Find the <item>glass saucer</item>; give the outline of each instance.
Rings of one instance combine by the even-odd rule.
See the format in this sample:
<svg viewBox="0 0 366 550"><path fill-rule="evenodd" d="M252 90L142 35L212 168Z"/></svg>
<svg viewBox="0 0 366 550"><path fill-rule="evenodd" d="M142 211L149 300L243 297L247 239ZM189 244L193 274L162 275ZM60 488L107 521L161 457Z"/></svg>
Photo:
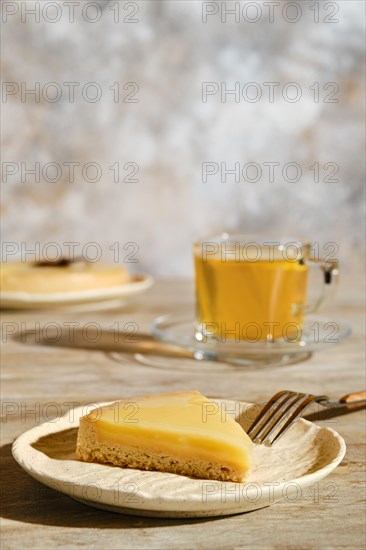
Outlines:
<svg viewBox="0 0 366 550"><path fill-rule="evenodd" d="M152 333L156 339L171 345L177 346L192 353L192 359L203 361L214 361L239 366L278 366L295 363L308 359L313 352L324 350L339 343L350 334L351 330L348 324L338 319L321 317L316 315L308 316L305 321L300 338L295 340L285 339L270 341L256 340L252 341L227 339L226 341L214 340L198 341L195 336L196 329L194 321L190 315L170 314L156 318L152 325ZM169 363L169 357L164 359ZM161 360L158 361L161 367Z"/></svg>

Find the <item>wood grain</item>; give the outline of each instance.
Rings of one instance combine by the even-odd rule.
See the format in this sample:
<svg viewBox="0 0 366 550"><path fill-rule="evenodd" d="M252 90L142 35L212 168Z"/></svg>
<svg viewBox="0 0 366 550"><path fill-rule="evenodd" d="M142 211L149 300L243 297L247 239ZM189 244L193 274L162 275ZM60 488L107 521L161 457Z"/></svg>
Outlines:
<svg viewBox="0 0 366 550"><path fill-rule="evenodd" d="M139 335L148 334L151 321L158 315L169 312L193 311L191 284L183 281L162 281L125 309L93 313L39 312L3 312L2 319L2 440L1 448L2 492L2 549L34 548L149 549L289 549L363 548L365 543L363 494L364 468L364 428L365 412L361 411L325 421L327 426L333 427L345 438L348 450L345 460L330 477L308 490L293 502L285 501L253 513L217 519L189 520L170 520L130 517L94 510L40 484L22 471L11 456L11 444L15 437L36 424L61 415L74 405L137 395L189 389L196 389L205 395L262 402L277 391L283 388L328 395L332 400L364 388L363 315L361 279L345 278L339 293L338 306L326 312L329 318L341 318L352 324L353 334L344 342L314 356L306 362L290 366L259 370L254 368L211 372L196 362L193 368L178 367L187 363L187 359L173 359L171 369L146 367L125 350L121 353L65 345L59 346L46 335L61 326L63 335L73 322L75 329L87 331L85 338L90 345L99 327L126 330L126 323L136 323ZM31 329L36 329L32 338L21 336Z"/></svg>

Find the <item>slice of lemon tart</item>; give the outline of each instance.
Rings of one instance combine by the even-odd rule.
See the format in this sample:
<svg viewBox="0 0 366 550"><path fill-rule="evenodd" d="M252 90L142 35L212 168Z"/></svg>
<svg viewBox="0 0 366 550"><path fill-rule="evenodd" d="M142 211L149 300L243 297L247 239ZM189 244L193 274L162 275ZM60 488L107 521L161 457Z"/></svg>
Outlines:
<svg viewBox="0 0 366 550"><path fill-rule="evenodd" d="M133 468L147 470L155 470L206 479L240 482L244 481L250 467L253 443L240 425L213 401L194 391L130 398L97 408L81 418L77 441L76 457L81 461L105 463L125 468Z"/></svg>

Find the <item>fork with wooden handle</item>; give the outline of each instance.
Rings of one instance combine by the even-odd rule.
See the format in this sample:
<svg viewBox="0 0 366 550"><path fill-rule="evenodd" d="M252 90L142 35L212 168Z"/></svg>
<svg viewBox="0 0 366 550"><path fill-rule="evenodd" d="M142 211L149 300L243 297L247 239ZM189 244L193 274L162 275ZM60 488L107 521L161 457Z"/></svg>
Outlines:
<svg viewBox="0 0 366 550"><path fill-rule="evenodd" d="M247 433L254 443L270 446L274 444L290 427L312 403L318 403L325 406L325 410L328 414L322 418L321 412L308 416L307 419L321 420L325 417L336 416L342 414L360 409L366 407L366 391L362 391L348 394L343 397L337 402L330 402L329 398L325 395L318 396L285 390L283 390L274 395L268 402L261 411L250 426Z"/></svg>

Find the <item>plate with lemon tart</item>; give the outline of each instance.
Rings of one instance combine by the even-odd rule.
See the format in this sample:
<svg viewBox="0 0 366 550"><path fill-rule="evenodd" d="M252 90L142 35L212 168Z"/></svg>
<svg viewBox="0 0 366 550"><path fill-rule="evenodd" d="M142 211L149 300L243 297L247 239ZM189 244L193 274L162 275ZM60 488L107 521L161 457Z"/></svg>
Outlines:
<svg viewBox="0 0 366 550"><path fill-rule="evenodd" d="M115 512L140 516L185 518L231 515L259 509L285 499L295 502L303 498L305 489L329 475L341 461L345 453L345 442L333 429L320 427L303 419L298 420L273 447L253 444L244 431L259 412L256 405L242 402L207 398L194 391L154 396L133 397L112 403L95 404L71 410L64 416L33 428L19 437L13 445L13 455L23 469L42 483L88 505Z"/></svg>
<svg viewBox="0 0 366 550"><path fill-rule="evenodd" d="M2 309L42 309L59 307L63 308L92 309L119 306L132 297L141 293L148 289L153 283L152 277L148 275L130 275L127 269L122 266L87 262L83 260L62 258L56 261L34 262L10 262L1 264L1 292L0 296Z"/></svg>

